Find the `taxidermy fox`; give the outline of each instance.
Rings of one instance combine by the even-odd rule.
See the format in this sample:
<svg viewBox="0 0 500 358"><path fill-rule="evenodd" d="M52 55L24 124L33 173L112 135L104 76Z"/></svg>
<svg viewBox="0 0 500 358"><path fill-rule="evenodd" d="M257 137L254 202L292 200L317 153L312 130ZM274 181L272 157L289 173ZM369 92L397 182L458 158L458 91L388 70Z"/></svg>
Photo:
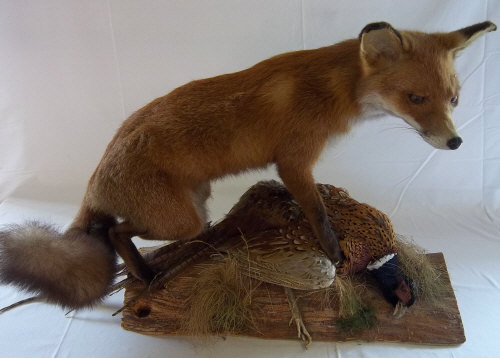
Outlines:
<svg viewBox="0 0 500 358"><path fill-rule="evenodd" d="M459 83L455 73L453 61L457 53L482 34L497 29L493 23L485 22L448 33L426 33L396 30L386 22L368 24L357 38L326 47L278 55L239 72L191 82L150 103L130 116L116 133L91 178L79 213L67 231L62 233L37 223L11 227L0 233L0 281L37 293L48 301L66 307L76 308L91 305L104 297L114 278L116 252L122 257L130 272L147 283L156 275L145 263L131 240L132 236L160 240L192 239L204 229L206 218L205 202L210 195L210 182L217 178L274 163L283 182L302 208L324 250L334 262L342 259L336 236L330 227L325 208L312 175L312 169L329 138L347 133L357 119L373 111L382 110L403 119L434 147L442 149L457 149L462 142L449 115L458 103Z"/></svg>

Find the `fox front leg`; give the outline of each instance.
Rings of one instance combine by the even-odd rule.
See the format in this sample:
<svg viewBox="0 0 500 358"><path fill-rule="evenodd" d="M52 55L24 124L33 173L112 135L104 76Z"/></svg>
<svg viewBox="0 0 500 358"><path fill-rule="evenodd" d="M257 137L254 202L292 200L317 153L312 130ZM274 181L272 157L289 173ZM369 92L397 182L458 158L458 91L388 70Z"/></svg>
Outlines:
<svg viewBox="0 0 500 358"><path fill-rule="evenodd" d="M317 189L312 173L312 168L304 169L299 169L296 164L290 167L282 163L278 165L278 172L288 190L299 204L312 227L314 233L318 239L322 248L334 264L340 263L343 258L337 236L331 228L326 210L320 194Z"/></svg>

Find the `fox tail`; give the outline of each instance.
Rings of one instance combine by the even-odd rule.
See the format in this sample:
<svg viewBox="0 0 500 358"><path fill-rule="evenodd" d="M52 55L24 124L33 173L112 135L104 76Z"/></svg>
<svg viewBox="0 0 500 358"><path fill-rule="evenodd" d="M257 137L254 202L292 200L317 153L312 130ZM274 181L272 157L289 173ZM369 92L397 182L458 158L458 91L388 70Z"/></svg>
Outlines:
<svg viewBox="0 0 500 358"><path fill-rule="evenodd" d="M116 271L116 254L108 239L108 228L104 226L87 232L83 230L74 228L62 233L50 226L36 222L29 222L23 225L13 225L0 232L0 282L16 286L21 289L35 294L46 301L67 308L74 309L91 306L104 298L113 282Z"/></svg>

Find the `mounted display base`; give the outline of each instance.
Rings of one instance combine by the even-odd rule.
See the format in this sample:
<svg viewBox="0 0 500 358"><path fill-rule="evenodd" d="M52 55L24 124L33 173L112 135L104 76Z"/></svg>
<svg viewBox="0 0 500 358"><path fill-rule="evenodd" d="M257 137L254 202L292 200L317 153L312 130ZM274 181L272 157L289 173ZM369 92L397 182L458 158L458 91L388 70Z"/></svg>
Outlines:
<svg viewBox="0 0 500 358"><path fill-rule="evenodd" d="M377 341L443 345L455 345L465 342L464 330L456 300L450 281L443 254L436 253L427 255L432 264L441 268L444 276L445 294L438 304L433 304L417 301L402 318L396 319L393 315L393 307L386 302L376 287L369 286L363 299L374 307L377 321L374 327L357 331L347 330L340 330L336 322L339 317L337 309L332 305L322 305L324 291L315 292L295 291L298 306L301 312L304 324L314 341L328 341L337 342L357 340L371 342ZM130 304L123 310L122 328L139 333L153 335L191 335L184 323L189 320L189 299L193 291L185 288L194 287L202 266L193 266L183 272L169 282L167 288L144 293L144 286L139 283L135 283L127 287L124 300ZM252 325L235 332L223 332L218 335L233 335L257 337L267 339L288 339L297 340L297 329L294 324L290 325L291 310L283 287L255 281L252 290L252 305L255 309L252 315Z"/></svg>

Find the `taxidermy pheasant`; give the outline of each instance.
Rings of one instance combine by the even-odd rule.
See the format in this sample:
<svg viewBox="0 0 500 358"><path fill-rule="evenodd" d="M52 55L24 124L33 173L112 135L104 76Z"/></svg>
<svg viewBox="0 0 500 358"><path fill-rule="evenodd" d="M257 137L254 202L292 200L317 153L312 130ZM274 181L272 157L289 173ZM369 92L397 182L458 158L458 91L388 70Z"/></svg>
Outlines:
<svg viewBox="0 0 500 358"><path fill-rule="evenodd" d="M291 289L311 290L329 287L334 281L335 273L352 274L366 269L375 277L387 301L396 307L394 314L400 316L415 302L416 286L411 280L404 276L399 268L393 228L387 216L369 205L360 203L350 197L346 191L327 184L317 184L318 188L326 207L332 229L337 233L344 256L343 262L337 269L322 250L313 233L310 225L298 205L283 185L275 181L264 181L252 186L240 199L222 221L208 228L205 232L189 243L177 242L167 245L145 255L146 260L158 273L156 283L161 285L184 268L217 250L231 254L240 264L241 269L250 277L285 287L300 338L310 343L310 337L302 321Z"/></svg>

